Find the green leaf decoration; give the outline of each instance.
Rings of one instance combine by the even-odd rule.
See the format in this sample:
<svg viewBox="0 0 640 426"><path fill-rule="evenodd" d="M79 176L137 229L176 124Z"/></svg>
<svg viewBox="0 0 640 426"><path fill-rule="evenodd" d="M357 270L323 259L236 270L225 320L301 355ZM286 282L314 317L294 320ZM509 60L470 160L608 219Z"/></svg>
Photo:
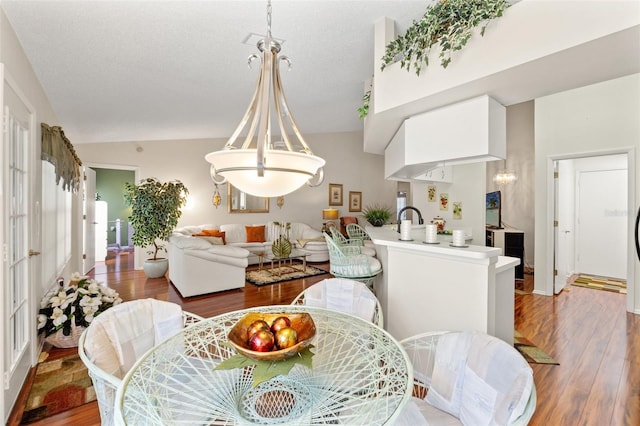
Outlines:
<svg viewBox="0 0 640 426"><path fill-rule="evenodd" d="M214 370L228 370L247 367L254 366L253 373L253 387L257 386L261 383L280 375L287 375L296 364L300 364L308 368L312 369L312 358L315 354L311 350L314 345L310 345L296 355L277 361L261 361L252 359L239 354L235 355L230 358L225 360L215 367Z"/></svg>
<svg viewBox="0 0 640 426"><path fill-rule="evenodd" d="M239 354L237 354L223 361L214 368L214 370L230 370L240 368L248 367L256 364L258 361L252 359Z"/></svg>

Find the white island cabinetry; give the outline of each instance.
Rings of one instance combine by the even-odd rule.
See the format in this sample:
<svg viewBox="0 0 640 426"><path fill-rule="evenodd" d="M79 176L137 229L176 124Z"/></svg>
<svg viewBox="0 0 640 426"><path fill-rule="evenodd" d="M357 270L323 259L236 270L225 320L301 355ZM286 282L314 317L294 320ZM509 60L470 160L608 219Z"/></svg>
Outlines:
<svg viewBox="0 0 640 426"><path fill-rule="evenodd" d="M477 330L496 336L509 343L513 344L514 316L514 268L521 260L514 258L501 256L498 248L471 245L464 248L451 247L448 241L441 240L439 244L424 244L425 232L424 227L412 231L413 241L400 241L397 231L387 228L366 227L375 245L378 257L383 266L383 273L376 279L375 290L382 305L385 317L385 327L395 338L400 339L423 332L441 330Z"/></svg>

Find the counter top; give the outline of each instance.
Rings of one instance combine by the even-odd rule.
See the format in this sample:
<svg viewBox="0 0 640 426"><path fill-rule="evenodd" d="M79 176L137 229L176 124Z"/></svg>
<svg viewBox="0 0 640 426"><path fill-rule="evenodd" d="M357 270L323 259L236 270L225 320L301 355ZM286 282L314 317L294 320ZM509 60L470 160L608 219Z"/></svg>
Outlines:
<svg viewBox="0 0 640 426"><path fill-rule="evenodd" d="M423 242L425 239L425 231L424 227L413 229L411 235L414 241L404 241L399 239L400 235L395 229L390 229L386 227L380 227L366 226L366 230L374 244L411 250L420 252L473 259L485 259L497 257L501 254L501 250L498 248L474 245L468 245L468 247L455 247L451 246L450 242L445 240L446 236L438 235L438 244L428 244Z"/></svg>

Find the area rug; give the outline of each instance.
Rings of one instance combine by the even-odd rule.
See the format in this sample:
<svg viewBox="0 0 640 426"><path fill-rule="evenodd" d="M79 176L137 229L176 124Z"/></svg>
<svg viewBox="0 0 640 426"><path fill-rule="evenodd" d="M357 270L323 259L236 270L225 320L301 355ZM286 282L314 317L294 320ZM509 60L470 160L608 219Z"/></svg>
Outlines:
<svg viewBox="0 0 640 426"><path fill-rule="evenodd" d="M302 265L300 264L293 267L288 266L274 267L272 271L269 266L265 266L262 270L252 270L246 272L246 280L251 283L258 286L272 284L284 281L303 278L316 275L327 274L328 272L319 268L307 265L304 273L302 270Z"/></svg>
<svg viewBox="0 0 640 426"><path fill-rule="evenodd" d="M580 274L572 283L572 285L595 289L626 294L627 292L626 280L595 276L586 275Z"/></svg>
<svg viewBox="0 0 640 426"><path fill-rule="evenodd" d="M514 332L514 346L523 356L529 363L542 364L559 365L559 363L518 332L516 329Z"/></svg>
<svg viewBox="0 0 640 426"><path fill-rule="evenodd" d="M92 401L96 400L94 389L86 367L82 362L77 354L75 354L49 361L45 361L38 364L33 384L30 391L22 417L21 424L27 424Z"/></svg>

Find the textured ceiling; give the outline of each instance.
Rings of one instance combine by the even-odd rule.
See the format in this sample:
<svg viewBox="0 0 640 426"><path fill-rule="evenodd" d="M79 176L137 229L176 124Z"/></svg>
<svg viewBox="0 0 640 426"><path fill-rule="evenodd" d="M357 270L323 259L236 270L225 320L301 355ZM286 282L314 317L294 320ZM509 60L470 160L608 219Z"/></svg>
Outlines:
<svg viewBox="0 0 640 426"><path fill-rule="evenodd" d="M100 1L94 0L56 1L33 1L3 0L1 4L57 115L72 143L229 137L247 108L257 77L257 67L248 70L247 57L258 50L241 42L251 33L266 34L266 1ZM378 18L386 16L396 19L398 30L403 30L423 13L429 0L363 1L273 0L272 5L272 35L284 41L281 53L293 61L291 72L282 67L284 91L297 123L303 133L317 133L361 130L362 123L357 116L365 82L373 73L373 26Z"/></svg>

